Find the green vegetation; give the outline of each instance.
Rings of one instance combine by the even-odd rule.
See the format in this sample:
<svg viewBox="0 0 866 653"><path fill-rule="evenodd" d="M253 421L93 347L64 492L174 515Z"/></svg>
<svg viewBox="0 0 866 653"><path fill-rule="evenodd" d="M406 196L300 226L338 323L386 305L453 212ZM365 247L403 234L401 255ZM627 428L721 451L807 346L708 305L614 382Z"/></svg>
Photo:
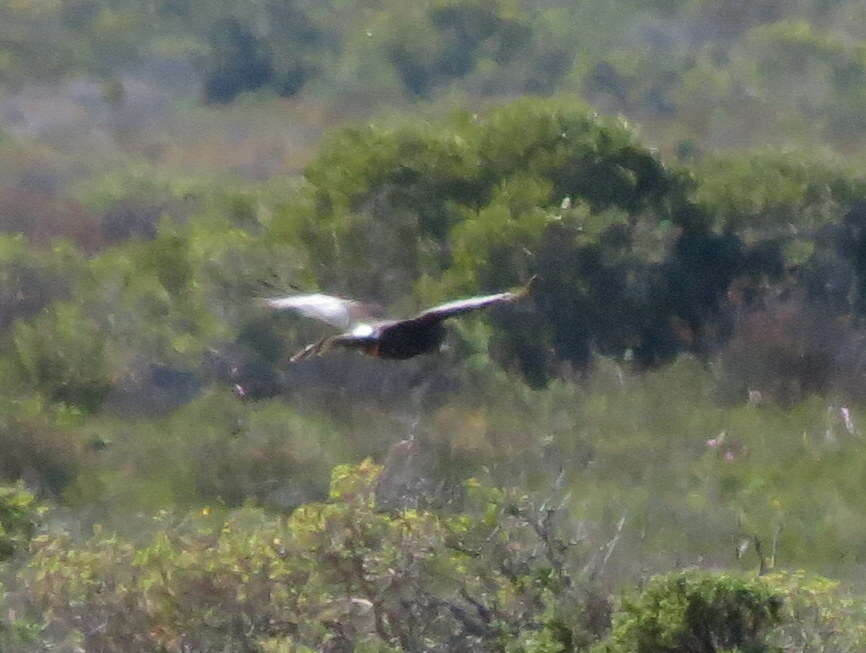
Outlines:
<svg viewBox="0 0 866 653"><path fill-rule="evenodd" d="M773 151L707 156L696 164L667 165L624 124L565 100L521 100L476 116L460 112L423 125L404 119L339 130L329 137L301 180L221 183L116 172L81 186L80 202L111 217L113 236L91 252L61 239L48 244L7 235L1 269L3 286L3 477L29 483L51 506L41 534L11 525L7 602L19 621L7 624L8 648L64 642L90 650L319 648L344 639L371 650L416 650L425 642L465 650L773 650L774 642L829 641L823 623L839 631L840 645L856 651L864 621L856 600L782 575L760 583L740 574L795 566L835 578L853 574L863 559L862 493L860 320L866 284L860 248L866 183L841 164ZM285 358L322 327L257 307L256 297L296 285L380 300L398 314L451 296L517 285L536 272L541 276L532 302L455 322L446 352L398 365L344 354L288 366ZM728 568L732 574L661 577L618 608L610 597L641 576L693 565Z"/></svg>
<svg viewBox="0 0 866 653"><path fill-rule="evenodd" d="M642 591L612 607L601 591L601 579L619 533L598 552L590 542L561 539L574 525L562 508L534 502L532 497L466 479L461 509L443 512L410 508L382 512L376 507L389 479L369 459L355 466L341 465L334 469L327 501L302 505L288 519L251 507L223 513L207 507L184 514L164 511L153 518L153 534L137 541L95 528L91 536L82 540L57 527L31 540L29 557L15 566L3 606L24 617L4 627L1 640L11 651L58 642L88 650L272 650L320 650L322 646L351 645L362 650L395 651L442 645L452 649L537 653L551 651L756 651L809 650L812 645L842 651L857 651L866 630L862 603L843 596L834 582L800 572L749 579L736 575L689 571L654 577ZM38 515L30 495L9 489L3 500Z"/></svg>
<svg viewBox="0 0 866 653"><path fill-rule="evenodd" d="M731 141L739 145L759 138L777 143L782 139L812 145L825 138L846 146L852 138L862 145L862 106L866 76L862 36L863 8L857 0L768 2L755 9L737 0L676 0L668 1L602 0L523 2L512 0L425 0L408 7L394 0L375 2L236 2L229 5L211 0L156 0L144 4L127 0L77 0L65 3L26 0L7 4L2 10L0 84L15 89L33 80L52 81L87 75L104 81L104 100L120 104L132 98L125 92L135 75L151 69L158 76L191 71L202 98L211 103L228 103L244 93L266 91L280 97L304 96L355 107L360 110L450 96L499 97L523 94L579 93L601 107L668 129L675 125L685 153L691 140L713 148ZM52 48L39 47L48 38Z"/></svg>
<svg viewBox="0 0 866 653"><path fill-rule="evenodd" d="M723 575L715 576L682 572L677 574L654 578L636 600L625 602L613 625L610 645L599 647L603 650L644 653L686 651L707 652L735 650L759 653L775 650L765 643L771 627L780 622L781 599L772 593L770 587L757 580L748 581Z"/></svg>
<svg viewBox="0 0 866 653"><path fill-rule="evenodd" d="M866 175L862 174L866 55L861 2L427 0L407 6L396 2L20 0L0 9L0 651L487 651L501 653L747 653L866 650L864 393L866 290ZM455 297L519 286L539 275L531 300L452 320L442 354L395 363L345 353L288 364L290 354L323 334L324 325L263 309L256 299L300 289L372 300L397 316Z"/></svg>
<svg viewBox="0 0 866 653"><path fill-rule="evenodd" d="M40 515L42 508L38 506L35 496L20 486L5 486L0 489L0 539L0 555L4 559L8 559L19 549L26 548L38 525Z"/></svg>

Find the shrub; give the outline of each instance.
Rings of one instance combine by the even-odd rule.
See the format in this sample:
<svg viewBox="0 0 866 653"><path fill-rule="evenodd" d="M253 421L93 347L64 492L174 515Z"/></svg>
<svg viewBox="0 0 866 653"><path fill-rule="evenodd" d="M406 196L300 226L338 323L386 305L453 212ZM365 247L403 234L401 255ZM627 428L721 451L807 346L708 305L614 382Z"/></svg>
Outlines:
<svg viewBox="0 0 866 653"><path fill-rule="evenodd" d="M88 410L95 410L100 407L110 388L104 352L104 338L97 323L83 312L78 305L70 303L58 303L29 324L19 323L14 334L14 354L21 376L32 387L53 401L62 402Z"/></svg>
<svg viewBox="0 0 866 653"><path fill-rule="evenodd" d="M442 513L412 509L385 512L377 509L375 496L381 468L368 460L358 465L339 465L333 470L328 501L301 505L287 520L248 506L224 515L207 507L180 516L162 512L153 520L154 535L140 537L144 544L96 528L92 537L83 543L67 533L50 533L35 539L33 556L15 577L16 590L6 604L45 626L46 636L91 650L118 651L200 650L299 650L344 644L370 651L419 650L494 651L513 641L510 651L567 650L588 641L582 584L578 583L570 553L587 549L569 545L559 536L557 509L535 508L526 496L469 481L464 512Z"/></svg>
<svg viewBox="0 0 866 653"><path fill-rule="evenodd" d="M60 244L47 251L30 248L22 235L9 236L0 234L0 335L8 328L14 320L31 318L50 303L68 294L71 283L82 265L79 255L71 246Z"/></svg>
<svg viewBox="0 0 866 653"><path fill-rule="evenodd" d="M679 572L653 578L639 596L625 600L620 611L614 616L613 627L609 640L596 649L598 653L719 653L735 649L743 652L758 653L777 650L768 643L769 630L782 621L782 599L762 580L749 580L726 574L713 574L705 572Z"/></svg>
<svg viewBox="0 0 866 653"><path fill-rule="evenodd" d="M212 52L205 81L205 96L208 102L224 103L230 101L243 92L260 88L271 80L273 73L272 56L269 48L253 34L251 30L234 18L228 18L220 21L213 27L209 38Z"/></svg>
<svg viewBox="0 0 866 653"><path fill-rule="evenodd" d="M866 650L866 601L861 597L854 597L842 591L839 582L800 570L792 572L775 572L763 578L784 598L784 622L775 628L771 639L786 651L832 651L836 653L853 653Z"/></svg>
<svg viewBox="0 0 866 653"><path fill-rule="evenodd" d="M44 508L38 504L34 495L19 484L8 486L0 486L0 560L5 560L27 546L37 527Z"/></svg>
<svg viewBox="0 0 866 653"><path fill-rule="evenodd" d="M81 447L71 431L63 426L81 419L81 412L64 406L53 412L43 401L34 399L23 401L10 400L0 397L0 480L8 482L23 480L39 494L58 495L77 477L81 461Z"/></svg>

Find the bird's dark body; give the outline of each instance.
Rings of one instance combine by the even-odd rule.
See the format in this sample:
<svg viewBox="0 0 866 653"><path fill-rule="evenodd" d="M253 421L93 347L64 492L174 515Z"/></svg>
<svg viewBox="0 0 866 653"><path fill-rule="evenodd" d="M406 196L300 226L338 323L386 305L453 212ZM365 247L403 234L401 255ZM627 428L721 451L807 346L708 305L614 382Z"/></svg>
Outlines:
<svg viewBox="0 0 866 653"><path fill-rule="evenodd" d="M428 324L420 324L415 321L404 321L385 326L381 329L379 342L375 355L381 358L394 359L407 359L421 354L432 353L438 351L446 336L446 330L442 323L438 321Z"/></svg>

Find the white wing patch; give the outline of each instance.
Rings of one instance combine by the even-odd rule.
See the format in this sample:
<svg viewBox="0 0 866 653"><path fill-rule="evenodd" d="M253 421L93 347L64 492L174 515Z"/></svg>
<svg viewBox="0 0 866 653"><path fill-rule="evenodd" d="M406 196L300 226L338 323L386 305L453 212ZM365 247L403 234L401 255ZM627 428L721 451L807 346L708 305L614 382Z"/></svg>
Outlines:
<svg viewBox="0 0 866 653"><path fill-rule="evenodd" d="M276 310L295 310L308 317L321 320L339 329L346 330L352 325L357 306L356 302L332 296L321 294L311 294L307 295L298 295L279 298L264 299L264 305Z"/></svg>
<svg viewBox="0 0 866 653"><path fill-rule="evenodd" d="M351 332L351 336L362 338L371 336L374 332L374 328L372 325L364 323L359 323Z"/></svg>

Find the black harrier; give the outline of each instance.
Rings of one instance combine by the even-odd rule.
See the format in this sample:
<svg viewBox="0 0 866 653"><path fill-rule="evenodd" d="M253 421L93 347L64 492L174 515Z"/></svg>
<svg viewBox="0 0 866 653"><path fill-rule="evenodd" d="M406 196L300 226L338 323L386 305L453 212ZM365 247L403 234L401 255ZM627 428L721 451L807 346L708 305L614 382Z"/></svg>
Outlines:
<svg viewBox="0 0 866 653"><path fill-rule="evenodd" d="M442 323L445 319L496 304L513 302L529 294L533 279L523 289L513 292L505 292L453 301L427 309L413 317L400 320L376 320L370 318L371 310L363 304L352 300L321 294L306 294L262 300L267 307L279 310L294 310L306 316L320 320L342 330L340 334L327 337L306 347L291 358L292 363L322 353L335 346L359 350L368 355L389 359L406 359L421 354L438 351L445 337L445 329Z"/></svg>

